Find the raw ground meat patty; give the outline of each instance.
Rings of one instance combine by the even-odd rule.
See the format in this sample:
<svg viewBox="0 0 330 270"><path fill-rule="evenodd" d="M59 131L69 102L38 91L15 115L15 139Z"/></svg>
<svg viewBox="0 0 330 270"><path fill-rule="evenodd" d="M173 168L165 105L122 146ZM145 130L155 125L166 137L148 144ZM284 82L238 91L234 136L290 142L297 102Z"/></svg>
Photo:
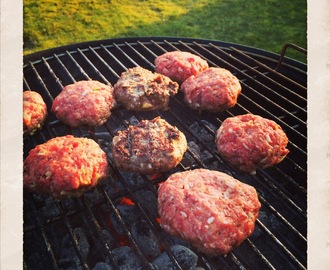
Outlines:
<svg viewBox="0 0 330 270"><path fill-rule="evenodd" d="M187 79L181 86L181 90L184 94L184 100L188 107L198 110L219 111L223 111L234 106L241 91L241 85L238 79L227 69L211 67Z"/></svg>
<svg viewBox="0 0 330 270"><path fill-rule="evenodd" d="M48 195L52 195L57 198L63 198L71 196L79 196L85 191L92 188L102 179L108 176L108 165L107 158L105 153L94 140L86 138L78 138L71 135L53 138L45 143L37 146L29 152L28 156L24 162L24 169L23 180L24 186L30 191Z"/></svg>
<svg viewBox="0 0 330 270"><path fill-rule="evenodd" d="M145 174L152 174L170 170L179 164L182 159L184 154L187 149L187 142L184 134L176 127L172 126L163 119L157 117L152 120L143 120L135 126L130 125L126 130L118 131L116 135L113 139L112 146L113 159L118 169L120 170Z"/></svg>
<svg viewBox="0 0 330 270"><path fill-rule="evenodd" d="M41 129L45 120L47 116L47 107L43 99L40 94L34 91L24 91L23 94L23 129L24 135L33 135L37 130Z"/></svg>
<svg viewBox="0 0 330 270"><path fill-rule="evenodd" d="M160 110L164 110L168 108L170 96L177 94L179 86L176 82L174 82L169 78L161 74L155 73L141 67L135 67L129 69L121 74L121 76L114 86L114 89L116 100L129 110L141 111Z"/></svg>
<svg viewBox="0 0 330 270"><path fill-rule="evenodd" d="M176 236L188 241L196 248L204 253L213 255L226 254L233 248L237 246L245 239L253 233L256 220L261 206L255 189L251 186L241 182L226 174L221 172L204 169L195 169L195 170L176 173L170 176L160 187L158 193L158 210L160 217L160 223L163 229L172 235Z"/></svg>
<svg viewBox="0 0 330 270"><path fill-rule="evenodd" d="M264 168L272 166L280 162L285 158L289 151L286 147L288 143L288 138L280 126L275 122L257 115L248 114L227 118L216 132L216 143L219 154L229 163L240 170L254 174L258 166L259 167Z"/></svg>
<svg viewBox="0 0 330 270"><path fill-rule="evenodd" d="M207 62L200 57L191 53L187 52L179 51L172 51L163 54L157 57L154 62L156 71L167 76L173 80L180 83L184 81L191 76L195 75L209 67Z"/></svg>
<svg viewBox="0 0 330 270"><path fill-rule="evenodd" d="M95 126L102 125L110 116L111 110L115 105L115 99L112 86L103 84L103 83L96 81L91 80L87 81L81 81L65 86L62 91L54 100L52 107L52 111L55 113L56 117L64 123L72 127L87 126Z"/></svg>

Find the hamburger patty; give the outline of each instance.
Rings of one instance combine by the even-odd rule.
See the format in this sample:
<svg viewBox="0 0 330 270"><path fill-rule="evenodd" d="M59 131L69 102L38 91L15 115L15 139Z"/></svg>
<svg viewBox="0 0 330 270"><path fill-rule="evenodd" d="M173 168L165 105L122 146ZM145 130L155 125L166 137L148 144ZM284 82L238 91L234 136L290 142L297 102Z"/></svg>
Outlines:
<svg viewBox="0 0 330 270"><path fill-rule="evenodd" d="M41 129L45 120L47 116L47 107L43 99L40 94L34 91L24 91L23 94L23 129L24 135L33 135L37 130Z"/></svg>
<svg viewBox="0 0 330 270"><path fill-rule="evenodd" d="M241 91L241 86L239 80L227 69L211 67L201 72L194 76L189 77L181 86L181 90L184 94L184 100L188 107L199 110L218 111L223 111L234 106Z"/></svg>
<svg viewBox="0 0 330 270"><path fill-rule="evenodd" d="M200 57L191 53L187 52L179 51L172 51L163 54L157 57L154 62L156 71L167 76L173 80L180 83L184 81L190 77L190 76L195 75L209 67L207 62Z"/></svg>
<svg viewBox="0 0 330 270"><path fill-rule="evenodd" d="M101 83L101 82L89 80L90 81L81 81L65 86L62 91L54 100L52 107L52 112L54 112L57 118L66 124L72 127L77 127L86 125L89 126L95 126L102 125L110 116L111 110L115 105L115 99L112 86Z"/></svg>
<svg viewBox="0 0 330 270"><path fill-rule="evenodd" d="M161 110L167 109L170 96L177 94L179 88L178 84L162 74L154 73L141 67L135 67L129 69L121 74L121 76L114 86L115 99L126 108L130 110L140 111Z"/></svg>
<svg viewBox="0 0 330 270"><path fill-rule="evenodd" d="M158 193L158 210L160 217L160 223L163 229L172 235L176 236L188 241L196 248L204 253L213 255L226 254L233 248L237 246L245 239L253 233L256 220L261 206L256 191L253 187L243 183L224 173L219 172L206 169L195 169L195 170L176 173L170 176L160 187Z"/></svg>
<svg viewBox="0 0 330 270"><path fill-rule="evenodd" d="M288 143L288 138L280 126L275 122L257 115L248 114L227 118L216 132L216 144L218 151L222 158L235 167L243 171L254 174L258 166L259 167L264 168L272 166L280 162L285 158L289 151L286 147Z"/></svg>
<svg viewBox="0 0 330 270"><path fill-rule="evenodd" d="M129 126L126 130L118 131L112 142L112 152L114 161L118 169L120 170L145 174L153 174L159 172L167 171L173 168L179 164L187 148L187 142L185 136L182 132L159 117L157 117L152 120L143 120L135 126Z"/></svg>
<svg viewBox="0 0 330 270"><path fill-rule="evenodd" d="M84 191L92 188L102 179L108 175L108 165L107 158L105 153L94 140L86 138L77 138L70 135L61 137L57 137L37 146L29 152L28 156L24 161L24 170L23 179L24 187L30 191L48 195L52 195L57 198L62 198L72 196L80 196Z"/></svg>

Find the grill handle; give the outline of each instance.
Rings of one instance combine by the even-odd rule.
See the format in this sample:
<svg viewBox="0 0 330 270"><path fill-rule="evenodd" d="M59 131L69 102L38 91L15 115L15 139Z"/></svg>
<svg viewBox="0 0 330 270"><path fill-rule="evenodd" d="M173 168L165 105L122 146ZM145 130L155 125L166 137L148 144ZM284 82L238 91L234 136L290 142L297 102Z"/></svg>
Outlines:
<svg viewBox="0 0 330 270"><path fill-rule="evenodd" d="M301 47L294 44L288 43L283 46L277 66L275 69L276 71L279 68L283 61L287 48L289 48L289 47L294 49L302 53L307 54L307 50Z"/></svg>

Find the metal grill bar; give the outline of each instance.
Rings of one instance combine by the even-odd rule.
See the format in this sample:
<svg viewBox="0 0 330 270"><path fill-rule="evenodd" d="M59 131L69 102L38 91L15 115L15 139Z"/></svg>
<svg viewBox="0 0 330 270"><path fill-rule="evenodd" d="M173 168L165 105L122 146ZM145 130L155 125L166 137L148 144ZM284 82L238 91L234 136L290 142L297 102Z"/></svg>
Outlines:
<svg viewBox="0 0 330 270"><path fill-rule="evenodd" d="M65 85L83 79L96 79L109 84L114 84L122 72L133 66L140 66L153 70L154 66L153 61L156 56L170 50L187 50L202 57L214 66L224 66L234 72L240 79L244 89L239 102L234 108L218 115L204 112L200 114L186 109L180 94L171 99L171 109L167 111L146 113L124 111L120 108L114 111L108 122L92 131L83 128L73 129L64 126L52 115L42 132L37 133L33 138L25 138L25 154L36 145L46 141L50 138L67 134L92 138L102 146L103 135L111 142L116 128L128 126L130 117L139 120L161 116L184 132L188 138L210 154L209 158L203 161L190 146L185 155L190 164L185 164L184 159L174 171L181 171L201 167L207 168L216 161L218 168L256 187L262 206L262 213L256 224L256 232L239 247L225 257L212 258L199 253L199 265L205 269L256 269L253 260L259 261L258 269L275 269L284 263L289 269L306 268L306 153L306 116L305 79L294 80L297 72L305 76L304 72L294 66L292 75L283 71L292 64L284 61L278 70L270 67L276 66L277 61L272 54L267 55L257 50L229 44L206 41L168 39L161 40L155 39L148 40L109 41L90 43L56 50L48 55L43 55L36 61L29 60L24 67L23 89L40 90L48 106ZM97 212L100 206L109 206L123 227L130 245L136 253L143 267L148 267L149 262L131 234L129 226L124 220L117 208L117 200L127 197L135 204L142 218L154 233L160 246L165 250L173 264L179 269L183 269L171 250L154 215L150 214L137 194L141 191L150 191L157 198L157 185L166 179L170 173L165 173L151 181L148 176L139 175L143 181L134 186L126 182L126 174L118 171L109 158L113 174L119 182L95 189L102 195L100 201L92 204L84 196L78 199L79 207L69 211L65 210L61 203L56 203L60 215L43 220L38 217L37 204L32 200L36 225L30 224L24 228L27 234L36 230L42 231L42 241L54 270L58 269L57 260L58 244L53 243L53 237L45 233L46 227L56 223L62 223L69 234L73 248L79 258L82 269L91 269L92 265L81 254L79 240L74 233L73 224L75 218L82 219L84 228L92 228L88 234L100 240L102 248L98 247L101 258L108 259L115 268L119 268L110 246L102 240L102 229L106 229L107 223ZM248 176L234 170L223 161L214 149L207 145L191 127L195 122L210 136L215 136L215 131L204 120L218 128L225 118L244 112L253 112L256 110L273 119L287 130L293 155L288 156L283 163L269 170L259 170L255 176ZM262 102L270 103L273 111L269 112ZM282 90L287 96L273 90L272 85ZM275 248L275 258L270 253L269 248ZM29 260L25 259L25 268L30 269ZM106 186L117 191L109 193ZM264 240L271 246L265 249ZM252 101L251 95L261 99ZM269 218L273 219L277 226L271 224ZM55 226L50 233L56 235Z"/></svg>

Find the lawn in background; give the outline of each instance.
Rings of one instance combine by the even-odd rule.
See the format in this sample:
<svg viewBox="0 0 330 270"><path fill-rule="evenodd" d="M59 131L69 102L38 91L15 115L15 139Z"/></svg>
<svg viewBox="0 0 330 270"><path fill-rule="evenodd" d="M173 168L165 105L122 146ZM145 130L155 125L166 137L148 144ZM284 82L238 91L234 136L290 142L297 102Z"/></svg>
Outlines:
<svg viewBox="0 0 330 270"><path fill-rule="evenodd" d="M273 52L279 53L285 43L293 43L302 47L307 48L306 32L307 28L307 0L294 0L290 1L282 0L190 0L186 1L176 0L171 1L123 0L75 0L71 1L57 0L24 0L23 36L24 42L24 54L28 54L42 50L80 42L112 38L154 36L185 37L209 39L242 44ZM306 63L306 56L298 52L288 50L288 56Z"/></svg>

